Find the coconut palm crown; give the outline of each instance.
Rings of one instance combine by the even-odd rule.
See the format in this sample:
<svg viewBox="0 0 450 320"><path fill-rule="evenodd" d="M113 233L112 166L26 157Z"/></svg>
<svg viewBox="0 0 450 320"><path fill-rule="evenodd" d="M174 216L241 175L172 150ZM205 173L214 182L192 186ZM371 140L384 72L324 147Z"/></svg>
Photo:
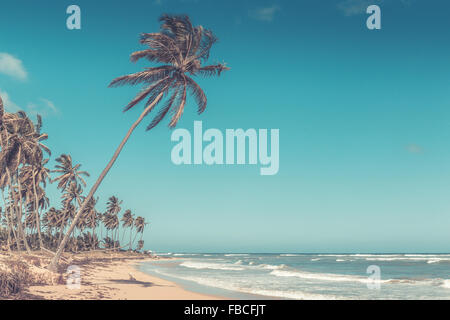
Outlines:
<svg viewBox="0 0 450 320"><path fill-rule="evenodd" d="M188 15L172 16L166 14L160 17L161 29L160 33L142 33L140 43L149 47L147 49L131 53L131 61L135 62L144 58L153 62L164 64L156 67L147 68L143 71L116 78L111 82L110 87L128 84L134 85L139 84L144 84L142 91L125 107L124 111L128 111L146 98L145 108L157 101L147 113L151 111L162 98L161 93L170 97L160 109L147 128L148 131L161 122L168 113L172 113L172 118L169 124L171 128L175 127L183 113L189 91L194 96L200 114L205 110L207 103L206 95L200 86L190 76L200 75L205 76L219 75L225 70L230 70L225 64L202 65L209 57L211 47L217 40L213 33L201 26L193 27Z"/></svg>

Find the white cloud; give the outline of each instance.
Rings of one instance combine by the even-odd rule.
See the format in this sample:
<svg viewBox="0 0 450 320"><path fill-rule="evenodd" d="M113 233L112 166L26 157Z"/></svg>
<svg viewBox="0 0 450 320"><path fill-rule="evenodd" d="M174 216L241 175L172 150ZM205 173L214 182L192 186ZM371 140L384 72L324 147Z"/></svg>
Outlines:
<svg viewBox="0 0 450 320"><path fill-rule="evenodd" d="M7 92L0 89L0 95L4 103L5 111L12 113L15 113L21 110L25 111L30 116L34 116L40 114L43 118L52 115L59 115L60 113L59 109L58 109L53 102L47 99L43 98L38 99L38 102L31 102L27 104L26 108L22 108L11 100L10 96Z"/></svg>
<svg viewBox="0 0 450 320"><path fill-rule="evenodd" d="M0 52L0 73L2 73L20 80L26 80L28 76L28 75L23 65L22 61L11 55L7 53L4 53Z"/></svg>
<svg viewBox="0 0 450 320"><path fill-rule="evenodd" d="M277 12L281 10L281 9L278 5L274 5L270 7L259 8L254 10L249 13L250 17L260 21L269 22L273 21L274 17Z"/></svg>

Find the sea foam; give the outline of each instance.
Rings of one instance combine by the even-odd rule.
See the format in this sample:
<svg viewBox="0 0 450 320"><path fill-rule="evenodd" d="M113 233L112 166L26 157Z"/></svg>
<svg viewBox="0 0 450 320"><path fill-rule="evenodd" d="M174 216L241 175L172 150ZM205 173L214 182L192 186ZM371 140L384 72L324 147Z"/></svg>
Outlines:
<svg viewBox="0 0 450 320"><path fill-rule="evenodd" d="M235 271L239 271L244 270L244 268L235 266L228 264L215 263L203 262L199 262L187 261L182 263L179 265L187 268L200 269L226 270Z"/></svg>

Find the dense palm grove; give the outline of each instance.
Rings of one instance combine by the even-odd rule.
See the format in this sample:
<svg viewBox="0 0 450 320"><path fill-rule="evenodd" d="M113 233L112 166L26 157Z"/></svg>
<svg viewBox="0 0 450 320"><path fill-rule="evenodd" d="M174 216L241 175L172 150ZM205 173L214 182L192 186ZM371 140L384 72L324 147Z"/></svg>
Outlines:
<svg viewBox="0 0 450 320"><path fill-rule="evenodd" d="M85 199L83 188L87 186L84 178L89 176L88 172L80 170L81 164L74 164L70 155L63 154L56 159L56 164L53 170L48 168L51 151L42 143L48 138L47 134L41 132L42 124L41 117L37 115L37 123L33 123L25 112L11 113L5 112L0 96L0 187L1 191L0 214L0 249L9 251L18 250L55 250L60 244L65 233ZM134 216L130 210L125 210L122 215L122 201L113 195L107 200L105 212L97 212L96 205L99 200L91 198L79 218L66 246L66 250L74 252L103 249L114 250L142 250L144 243L142 239L146 223L144 218ZM57 187L61 192L60 206L50 208L50 201L45 192L48 183L57 183ZM136 242L138 234L141 238Z"/></svg>

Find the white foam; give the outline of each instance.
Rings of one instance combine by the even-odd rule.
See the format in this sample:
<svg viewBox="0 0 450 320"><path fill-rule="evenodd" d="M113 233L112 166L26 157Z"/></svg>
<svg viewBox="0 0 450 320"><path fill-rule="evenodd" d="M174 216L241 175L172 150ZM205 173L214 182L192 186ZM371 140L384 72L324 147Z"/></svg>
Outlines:
<svg viewBox="0 0 450 320"><path fill-rule="evenodd" d="M435 263L443 261L450 261L450 257L448 258L443 258L434 256L424 257L415 257L407 256L409 257L402 256L404 257L382 257L370 258L366 258L367 261L425 261L428 263Z"/></svg>
<svg viewBox="0 0 450 320"><path fill-rule="evenodd" d="M280 290L271 290L255 288L249 288L244 285L233 284L232 282L222 280L203 277L182 276L178 275L176 277L181 279L195 282L201 285L203 285L238 292L249 294L259 295L289 299L302 300L335 300L339 298L331 295L324 295L304 292L295 290L284 291ZM174 276L169 274L162 272L158 270L155 270L157 273L168 276Z"/></svg>
<svg viewBox="0 0 450 320"><path fill-rule="evenodd" d="M444 288L450 289L450 279L445 279L447 280L443 280L443 284L440 286Z"/></svg>
<svg viewBox="0 0 450 320"><path fill-rule="evenodd" d="M199 262L187 261L182 263L179 265L187 268L200 269L226 270L239 271L244 270L244 268L231 265L227 264L215 263L203 262Z"/></svg>
<svg viewBox="0 0 450 320"><path fill-rule="evenodd" d="M280 256L291 257L298 256L302 256L298 254L280 254Z"/></svg>
<svg viewBox="0 0 450 320"><path fill-rule="evenodd" d="M311 273L309 272L280 270L274 270L269 274L279 277L295 277L312 280L328 281L339 282L356 282L367 283L371 281L371 280L365 277L354 276L346 275L331 274L321 273Z"/></svg>
<svg viewBox="0 0 450 320"><path fill-rule="evenodd" d="M248 254L225 254L225 256L229 257L238 256L248 256Z"/></svg>
<svg viewBox="0 0 450 320"><path fill-rule="evenodd" d="M337 297L329 295L324 295L311 293L307 293L300 291L289 291L269 290L255 289L246 290L246 293L275 297L299 300L336 300Z"/></svg>
<svg viewBox="0 0 450 320"><path fill-rule="evenodd" d="M282 269L286 267L284 264L278 265L262 264L258 265L256 267L269 270L277 270Z"/></svg>
<svg viewBox="0 0 450 320"><path fill-rule="evenodd" d="M427 261L428 264L438 263L441 261L437 259L432 259Z"/></svg>

